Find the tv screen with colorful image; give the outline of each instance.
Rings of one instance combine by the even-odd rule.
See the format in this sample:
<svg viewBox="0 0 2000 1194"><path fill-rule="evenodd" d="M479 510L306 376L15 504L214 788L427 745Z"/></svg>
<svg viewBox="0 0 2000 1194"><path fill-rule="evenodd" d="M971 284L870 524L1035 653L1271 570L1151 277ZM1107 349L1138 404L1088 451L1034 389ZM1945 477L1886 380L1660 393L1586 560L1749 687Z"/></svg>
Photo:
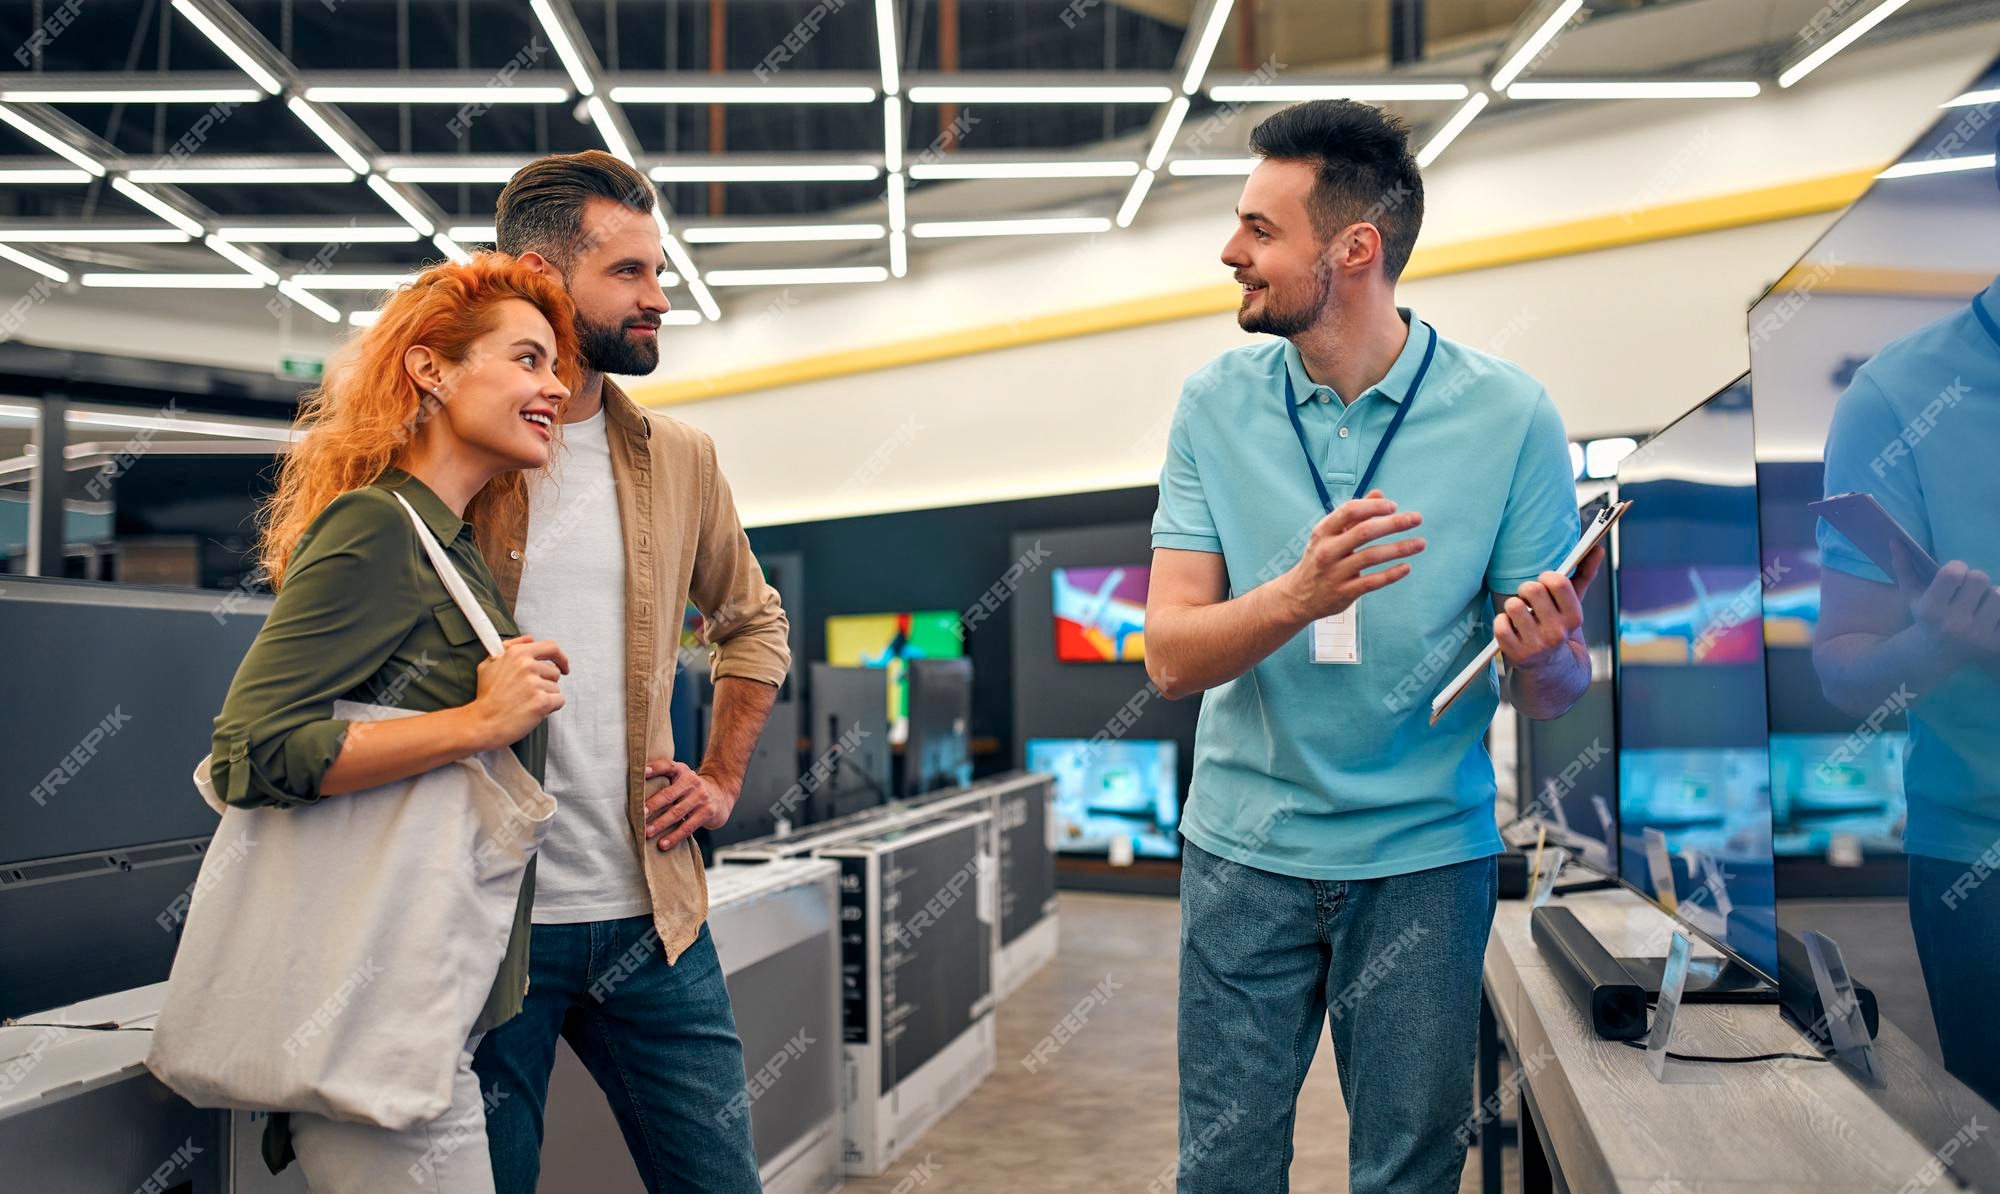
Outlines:
<svg viewBox="0 0 2000 1194"><path fill-rule="evenodd" d="M1172 740L1030 739L1026 745L1026 768L1055 776L1055 827L1059 853L1108 854L1114 838L1129 839L1135 858L1178 858L1181 852L1177 829L1180 807L1177 771L1178 745Z"/></svg>
<svg viewBox="0 0 2000 1194"><path fill-rule="evenodd" d="M1064 662L1139 662L1144 660L1144 619L1150 569L1146 565L1058 568L1053 570L1053 612L1057 658Z"/></svg>
<svg viewBox="0 0 2000 1194"><path fill-rule="evenodd" d="M900 741L908 710L908 681L905 661L914 658L961 658L965 653L958 612L949 610L837 615L825 619L827 663L837 666L888 668L892 673L888 697L891 733Z"/></svg>

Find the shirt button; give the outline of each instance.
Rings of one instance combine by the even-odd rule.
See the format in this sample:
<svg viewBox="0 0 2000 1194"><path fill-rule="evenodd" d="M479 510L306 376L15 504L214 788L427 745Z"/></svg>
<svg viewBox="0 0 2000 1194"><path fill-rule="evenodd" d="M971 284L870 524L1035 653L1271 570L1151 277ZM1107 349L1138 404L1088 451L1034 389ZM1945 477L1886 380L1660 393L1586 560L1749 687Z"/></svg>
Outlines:
<svg viewBox="0 0 2000 1194"><path fill-rule="evenodd" d="M1337 433L1340 438L1348 438L1350 433L1350 429L1344 426L1339 428Z"/></svg>
<svg viewBox="0 0 2000 1194"><path fill-rule="evenodd" d="M521 557L521 552L518 550L509 550L509 559L518 561Z"/></svg>
<svg viewBox="0 0 2000 1194"><path fill-rule="evenodd" d="M1321 394L1318 399L1322 405L1328 404L1330 400L1329 396Z"/></svg>

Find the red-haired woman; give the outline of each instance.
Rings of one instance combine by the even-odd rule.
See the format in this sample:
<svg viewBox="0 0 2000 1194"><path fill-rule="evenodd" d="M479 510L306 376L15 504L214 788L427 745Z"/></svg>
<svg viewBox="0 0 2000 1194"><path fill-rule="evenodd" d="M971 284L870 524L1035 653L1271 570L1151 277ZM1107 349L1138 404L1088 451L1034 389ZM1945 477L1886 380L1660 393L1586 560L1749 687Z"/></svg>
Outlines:
<svg viewBox="0 0 2000 1194"><path fill-rule="evenodd" d="M494 514L526 501L522 472L549 465L562 404L576 383L579 361L570 303L559 285L503 255L431 268L388 300L377 322L341 353L298 415L302 436L280 466L276 490L263 513L261 561L277 592L274 608L236 674L216 724L210 777L219 796L232 805L302 805L408 778L489 749L509 747L538 781L543 777L547 716L563 704L558 682L569 663L556 643L521 637L481 555L474 531ZM313 1193L386 1190L414 1180L441 1194L492 1190L481 1097L469 1063L479 1036L516 1013L523 998L533 870L529 870L504 960L460 1062L450 1109L435 1122L404 1132L301 1113L275 1116L265 1138L266 1160L278 1167L295 1151ZM442 545L507 642L504 656L488 659L419 542L399 494ZM375 722L365 735L349 735L332 708L342 698L402 708L421 715Z"/></svg>

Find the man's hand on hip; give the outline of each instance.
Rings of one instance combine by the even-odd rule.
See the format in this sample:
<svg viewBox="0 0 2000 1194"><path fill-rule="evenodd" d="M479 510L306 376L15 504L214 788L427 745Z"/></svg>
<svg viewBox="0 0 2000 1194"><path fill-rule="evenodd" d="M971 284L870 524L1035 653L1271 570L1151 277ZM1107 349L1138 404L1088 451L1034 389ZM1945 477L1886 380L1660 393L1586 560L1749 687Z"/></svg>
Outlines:
<svg viewBox="0 0 2000 1194"><path fill-rule="evenodd" d="M718 829L728 821L737 796L726 790L715 780L672 758L660 758L648 761L645 771L645 779L666 779L666 784L646 799L644 806L647 840L657 842L660 850L673 850L700 828Z"/></svg>

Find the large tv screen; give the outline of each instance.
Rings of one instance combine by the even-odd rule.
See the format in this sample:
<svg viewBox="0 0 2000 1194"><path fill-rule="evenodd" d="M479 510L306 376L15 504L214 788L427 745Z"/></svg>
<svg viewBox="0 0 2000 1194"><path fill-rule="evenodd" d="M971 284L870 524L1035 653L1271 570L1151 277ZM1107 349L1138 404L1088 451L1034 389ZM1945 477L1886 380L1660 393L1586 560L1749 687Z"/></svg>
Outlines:
<svg viewBox="0 0 2000 1194"><path fill-rule="evenodd" d="M1180 806L1177 773L1177 744L1170 740L1029 739L1026 748L1026 769L1054 775L1057 851L1080 854L1106 854L1116 838L1129 839L1135 857L1178 858L1181 852L1177 829Z"/></svg>
<svg viewBox="0 0 2000 1194"><path fill-rule="evenodd" d="M1057 659L1064 662L1132 662L1144 660L1144 621L1150 569L1144 565L1057 568L1053 570L1053 617Z"/></svg>
<svg viewBox="0 0 2000 1194"><path fill-rule="evenodd" d="M1658 433L1618 467L1619 497L1634 502L1618 527L1616 639L1620 877L1649 897L1670 884L1678 917L1774 981L1777 971L1761 586L1751 393L1740 379ZM1667 872L1660 876L1649 844L1654 834L1664 839Z"/></svg>
<svg viewBox="0 0 2000 1194"><path fill-rule="evenodd" d="M887 696L891 735L900 742L906 730L908 711L908 677L905 664L911 658L961 658L965 653L958 612L949 610L835 615L825 619L826 662L835 666L887 668L891 673Z"/></svg>

